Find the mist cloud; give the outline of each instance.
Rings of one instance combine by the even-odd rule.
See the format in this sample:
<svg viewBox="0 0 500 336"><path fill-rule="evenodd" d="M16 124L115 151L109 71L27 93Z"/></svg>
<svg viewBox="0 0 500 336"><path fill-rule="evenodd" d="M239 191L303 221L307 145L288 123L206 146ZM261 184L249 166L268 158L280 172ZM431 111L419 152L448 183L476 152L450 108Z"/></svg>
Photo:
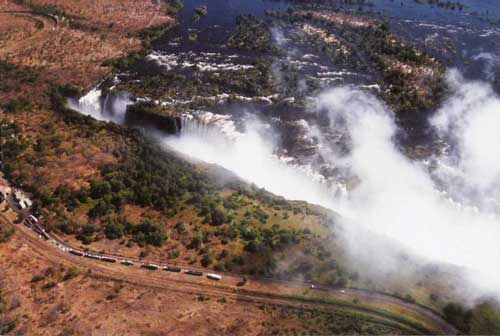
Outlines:
<svg viewBox="0 0 500 336"><path fill-rule="evenodd" d="M496 152L500 145L500 101L486 84L477 82L467 83L455 71L447 77L453 94L431 120L430 124L442 138L452 144L452 151L436 157L437 169L430 169L428 163L412 161L404 155L395 143L394 136L398 130L392 112L373 95L351 88L335 88L319 96L313 113L327 114L331 129L343 129L348 139L348 153L338 153L333 150L323 150L324 159L347 168L359 181L346 199L335 198L336 193L316 174L303 168L290 165L274 156L275 142L267 126L255 121L247 125L247 131L235 140L228 142L224 137L206 136L199 132L188 132L179 137L168 138L164 141L176 150L207 162L216 163L234 172L245 179L284 197L303 200L333 209L341 213L352 253L373 259L374 253L362 252L377 250L376 246L360 239L359 227L403 246L414 254L438 263L448 263L464 268L476 287L500 295L500 270L497 266L500 259L500 218L490 205L497 201L500 170L500 158ZM381 272L403 266L388 248L375 256ZM315 126L309 128L317 134Z"/></svg>
<svg viewBox="0 0 500 336"><path fill-rule="evenodd" d="M397 129L390 111L374 97L352 89L338 88L323 94L319 99L319 108L328 110L334 123L345 124L351 140L351 147L348 157L352 173L361 180L357 187L351 191L348 203L349 217L344 216L347 229L354 224L399 242L413 253L433 261L448 263L466 268L474 283L486 290L495 291L500 294L500 271L496 266L500 257L500 223L496 215L480 212L474 207L465 207L449 200L432 177L427 166L421 163L411 161L401 153L393 140ZM470 185L481 189L485 187L485 179L490 183L496 180L499 164L490 158L497 147L493 129L483 133L477 129L499 116L493 116L495 110L500 113L500 104L486 85L474 83L473 88L457 86L455 94L437 114L434 122L441 130L453 133L461 160L456 161L458 169L464 167L463 177ZM361 243L358 235L353 234L351 248L366 249L366 244ZM483 173L483 165L495 165L487 175ZM500 133L500 122L489 126ZM440 184L451 183L453 179L447 180L443 174ZM455 73L449 77L449 82L457 80ZM464 92L468 93L467 101L471 104L464 104ZM456 125L458 129L453 131L445 125ZM377 254L377 260L383 259L383 255ZM473 153L476 148L482 152Z"/></svg>

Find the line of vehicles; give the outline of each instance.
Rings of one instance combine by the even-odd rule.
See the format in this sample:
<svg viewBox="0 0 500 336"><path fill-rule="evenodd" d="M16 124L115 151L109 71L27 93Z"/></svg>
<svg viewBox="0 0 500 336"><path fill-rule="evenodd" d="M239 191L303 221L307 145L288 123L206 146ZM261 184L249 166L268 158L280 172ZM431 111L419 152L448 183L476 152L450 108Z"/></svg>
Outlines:
<svg viewBox="0 0 500 336"><path fill-rule="evenodd" d="M25 222L26 226L32 229L42 238L51 242L61 250L76 256L97 260L109 263L119 263L126 266L133 266L136 264L132 260L113 257L100 254L93 252L76 249L69 247L60 241L49 235L38 223L38 219L34 215L29 215ZM156 264L139 262L138 265L142 268L153 271L161 269L171 272L180 273L183 271L179 266L171 265L160 266ZM185 269L183 273L192 276L203 276L204 274L202 271L189 269ZM208 279L218 281L222 280L222 276L214 273L207 273L206 276Z"/></svg>

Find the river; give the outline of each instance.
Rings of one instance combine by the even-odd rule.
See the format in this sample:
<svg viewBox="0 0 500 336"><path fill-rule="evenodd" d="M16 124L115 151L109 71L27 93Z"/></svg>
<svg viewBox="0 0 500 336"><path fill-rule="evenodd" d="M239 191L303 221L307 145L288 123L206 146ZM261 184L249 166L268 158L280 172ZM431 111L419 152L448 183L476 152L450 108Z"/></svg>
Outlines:
<svg viewBox="0 0 500 336"><path fill-rule="evenodd" d="M155 78L163 97L135 97L177 110L184 125L178 135L160 136L159 140L172 149L197 159L221 165L248 181L290 199L298 199L322 205L340 212L346 220L345 225L355 224L399 242L415 253L430 259L462 266L475 272L475 283L481 287L498 290L500 274L492 265L500 259L499 227L500 162L491 158L491 149L500 147L499 99L488 84L500 66L500 27L488 21L498 19L498 3L494 1L477 2L465 1L465 9L461 11L434 7L412 1L374 1L374 6L363 7L364 12L387 21L394 31L443 61L451 73L447 76L448 98L437 109L411 118L418 121L401 124L387 106L376 97L380 88L377 76L338 65L322 55L298 33L297 28L265 15L267 10L285 10L289 4L275 1L185 0L178 27L153 44L153 50L134 72L117 75L114 86L129 81L144 83ZM257 50L237 51L224 44L234 28L235 20L241 14L250 14L267 21L272 28L272 43L283 51L269 56ZM125 122L126 106L135 100L124 92L105 97L98 87L84 97L70 101L70 106L97 119L121 123ZM230 80L255 71L260 61L271 65L273 79L283 84L278 92L255 91L253 95L245 95L237 90L260 76L243 76L241 82L209 90L203 88L203 80L208 80L206 86L214 85L213 79L225 76ZM175 87L176 76L181 74L180 80L196 78L201 88ZM207 5L208 15L194 18L194 7ZM296 78L287 78L287 70L293 67ZM163 75L168 81L158 81ZM404 143L404 137L413 139Z"/></svg>

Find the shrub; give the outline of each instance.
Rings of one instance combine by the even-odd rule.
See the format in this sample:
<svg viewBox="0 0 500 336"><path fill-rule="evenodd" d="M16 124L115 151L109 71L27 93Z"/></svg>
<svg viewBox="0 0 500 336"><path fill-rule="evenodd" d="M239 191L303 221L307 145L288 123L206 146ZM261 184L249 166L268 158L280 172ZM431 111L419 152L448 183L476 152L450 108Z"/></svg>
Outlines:
<svg viewBox="0 0 500 336"><path fill-rule="evenodd" d="M146 220L141 223L137 225L129 225L127 229L133 236L135 242L137 242L141 247L147 244L155 246L160 246L167 240L167 236L162 227L158 225L154 224L148 220Z"/></svg>
<svg viewBox="0 0 500 336"><path fill-rule="evenodd" d="M8 228L0 227L0 243L4 243L7 242L14 233L15 232L13 228Z"/></svg>
<svg viewBox="0 0 500 336"><path fill-rule="evenodd" d="M30 111L33 107L33 106L30 101L27 100L23 98L22 99L14 100L10 100L3 104L2 107L7 113L15 113L25 111Z"/></svg>
<svg viewBox="0 0 500 336"><path fill-rule="evenodd" d="M229 251L225 249L223 249L220 254L218 258L219 260L227 257L228 255L229 257Z"/></svg>
<svg viewBox="0 0 500 336"><path fill-rule="evenodd" d="M258 244L256 241L252 240L247 243L244 248L245 250L245 251L253 253L257 252L258 250L259 245Z"/></svg>
<svg viewBox="0 0 500 336"><path fill-rule="evenodd" d="M227 220L226 214L225 214L223 210L219 208L215 208L211 213L211 224L215 226L218 226L224 224Z"/></svg>
<svg viewBox="0 0 500 336"><path fill-rule="evenodd" d="M171 259L175 259L179 257L180 256L180 252L179 249L175 248L173 249L169 252L169 258Z"/></svg>
<svg viewBox="0 0 500 336"><path fill-rule="evenodd" d="M195 13L201 16L204 16L208 14L208 11L207 6L199 6L194 9L194 11Z"/></svg>
<svg viewBox="0 0 500 336"><path fill-rule="evenodd" d="M62 218L58 218L56 226L57 229L66 234L74 234L78 231L79 227L79 224L72 220L66 217Z"/></svg>
<svg viewBox="0 0 500 336"><path fill-rule="evenodd" d="M406 294L404 298L404 301L410 303L414 303L416 302L415 298L413 298L410 294Z"/></svg>
<svg viewBox="0 0 500 336"><path fill-rule="evenodd" d="M111 219L109 219L105 222L104 227L104 232L107 238L111 240L120 239L123 235L124 226L120 223L118 221Z"/></svg>
<svg viewBox="0 0 500 336"><path fill-rule="evenodd" d="M202 243L202 237L200 235L196 235L198 236L193 237L189 245L189 248L196 249L200 247Z"/></svg>
<svg viewBox="0 0 500 336"><path fill-rule="evenodd" d="M235 256L232 260L232 262L238 265L244 265L244 260L242 256Z"/></svg>
<svg viewBox="0 0 500 336"><path fill-rule="evenodd" d="M216 264L214 268L217 271L224 271L226 269L225 264L224 262L220 262Z"/></svg>
<svg viewBox="0 0 500 336"><path fill-rule="evenodd" d="M40 274L38 275L36 275L32 277L31 282L34 283L39 282L45 279L45 276Z"/></svg>
<svg viewBox="0 0 500 336"><path fill-rule="evenodd" d="M445 319L461 331L467 334L470 328L469 324L472 317L472 313L471 310L466 310L464 307L457 303L449 303L444 307L443 312Z"/></svg>
<svg viewBox="0 0 500 336"><path fill-rule="evenodd" d="M207 267L211 264L212 264L213 261L209 254L205 254L201 261L201 263L203 267Z"/></svg>
<svg viewBox="0 0 500 336"><path fill-rule="evenodd" d="M93 242L93 236L97 229L94 225L90 224L87 224L83 226L82 227L78 235L77 234L77 239L81 240L83 244L89 244Z"/></svg>
<svg viewBox="0 0 500 336"><path fill-rule="evenodd" d="M177 231L180 234L186 232L186 228L184 222L178 222L174 227Z"/></svg>
<svg viewBox="0 0 500 336"><path fill-rule="evenodd" d="M63 277L63 281L67 281L77 276L78 275L78 271L76 267L73 266L72 265L64 275Z"/></svg>

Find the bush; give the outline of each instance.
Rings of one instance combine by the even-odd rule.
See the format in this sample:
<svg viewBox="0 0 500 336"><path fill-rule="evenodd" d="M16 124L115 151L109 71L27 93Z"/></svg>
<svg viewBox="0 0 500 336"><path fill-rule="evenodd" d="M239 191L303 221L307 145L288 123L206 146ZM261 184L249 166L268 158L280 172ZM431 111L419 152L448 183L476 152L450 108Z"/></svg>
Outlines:
<svg viewBox="0 0 500 336"><path fill-rule="evenodd" d="M259 244L253 240L247 243L244 248L245 250L245 251L249 252L254 253L258 251Z"/></svg>
<svg viewBox="0 0 500 336"><path fill-rule="evenodd" d="M203 238L199 235L198 235L194 237L193 237L189 245L189 248L196 249L200 247L202 243Z"/></svg>
<svg viewBox="0 0 500 336"><path fill-rule="evenodd" d="M111 240L119 239L123 236L124 226L120 223L118 221L111 219L109 219L105 222L104 227L104 232L107 238Z"/></svg>
<svg viewBox="0 0 500 336"><path fill-rule="evenodd" d="M38 274L40 275L36 275L32 277L31 282L34 283L42 281L46 278L44 277L46 276L42 275Z"/></svg>
<svg viewBox="0 0 500 336"><path fill-rule="evenodd" d="M223 210L219 208L215 208L211 213L211 224L215 226L218 226L224 224L227 220L227 218Z"/></svg>
<svg viewBox="0 0 500 336"><path fill-rule="evenodd" d="M4 317L0 316L0 335L5 335L9 333L15 329L17 325L17 320L6 317Z"/></svg>
<svg viewBox="0 0 500 336"><path fill-rule="evenodd" d="M15 232L13 228L8 228L0 227L0 243L4 243L7 242L14 233Z"/></svg>
<svg viewBox="0 0 500 336"><path fill-rule="evenodd" d="M203 267L207 267L211 264L212 264L213 261L209 254L205 254L201 261L201 263Z"/></svg>
<svg viewBox="0 0 500 336"><path fill-rule="evenodd" d="M178 222L174 227L179 234L186 232L186 228L184 222Z"/></svg>
<svg viewBox="0 0 500 336"><path fill-rule="evenodd" d="M217 271L224 271L226 269L225 264L224 262L220 262L216 264L214 268Z"/></svg>
<svg viewBox="0 0 500 336"><path fill-rule="evenodd" d="M180 256L180 252L179 249L176 248L172 249L169 253L169 255L168 255L170 259L175 259L179 257Z"/></svg>
<svg viewBox="0 0 500 336"><path fill-rule="evenodd" d="M97 229L94 225L90 224L85 224L87 225L82 226L80 231L78 235L77 234L77 239L81 240L83 244L88 244L92 243L94 239L93 236Z"/></svg>
<svg viewBox="0 0 500 336"><path fill-rule="evenodd" d="M129 225L126 230L133 235L134 241L138 243L140 246L144 246L147 244L155 246L160 246L167 240L167 236L162 227L158 225L154 224L148 220L146 220L141 223L137 225Z"/></svg>
<svg viewBox="0 0 500 336"><path fill-rule="evenodd" d="M410 303L414 303L416 302L415 298L413 298L410 294L406 294L404 298L403 299L405 302Z"/></svg>
<svg viewBox="0 0 500 336"><path fill-rule="evenodd" d="M98 218L105 215L109 213L114 210L113 206L106 201L101 199L96 203L94 207L89 210L88 213L89 218L94 219Z"/></svg>
<svg viewBox="0 0 500 336"><path fill-rule="evenodd" d="M220 260L229 256L229 251L225 249L223 249L220 254L218 258Z"/></svg>
<svg viewBox="0 0 500 336"><path fill-rule="evenodd" d="M58 218L56 226L56 228L65 234L74 234L78 231L79 227L79 224L72 220L66 217L62 218Z"/></svg>
<svg viewBox="0 0 500 336"><path fill-rule="evenodd" d="M78 275L78 271L76 267L73 266L72 265L64 275L63 277L63 281L67 281L77 276Z"/></svg>
<svg viewBox="0 0 500 336"><path fill-rule="evenodd" d="M194 9L194 11L195 13L201 16L204 16L208 14L208 11L207 6L199 6Z"/></svg>
<svg viewBox="0 0 500 336"><path fill-rule="evenodd" d="M242 256L235 256L232 260L232 262L238 265L244 265L244 260Z"/></svg>
<svg viewBox="0 0 500 336"><path fill-rule="evenodd" d="M10 100L3 104L2 107L7 113L15 113L25 111L30 111L33 107L33 106L30 101L27 100L23 98L22 99L14 100Z"/></svg>
<svg viewBox="0 0 500 336"><path fill-rule="evenodd" d="M470 329L470 325L469 324L472 317L472 313L471 310L467 310L461 305L457 303L449 303L444 307L443 312L446 321L447 321L456 327L456 328L465 333L468 333Z"/></svg>

